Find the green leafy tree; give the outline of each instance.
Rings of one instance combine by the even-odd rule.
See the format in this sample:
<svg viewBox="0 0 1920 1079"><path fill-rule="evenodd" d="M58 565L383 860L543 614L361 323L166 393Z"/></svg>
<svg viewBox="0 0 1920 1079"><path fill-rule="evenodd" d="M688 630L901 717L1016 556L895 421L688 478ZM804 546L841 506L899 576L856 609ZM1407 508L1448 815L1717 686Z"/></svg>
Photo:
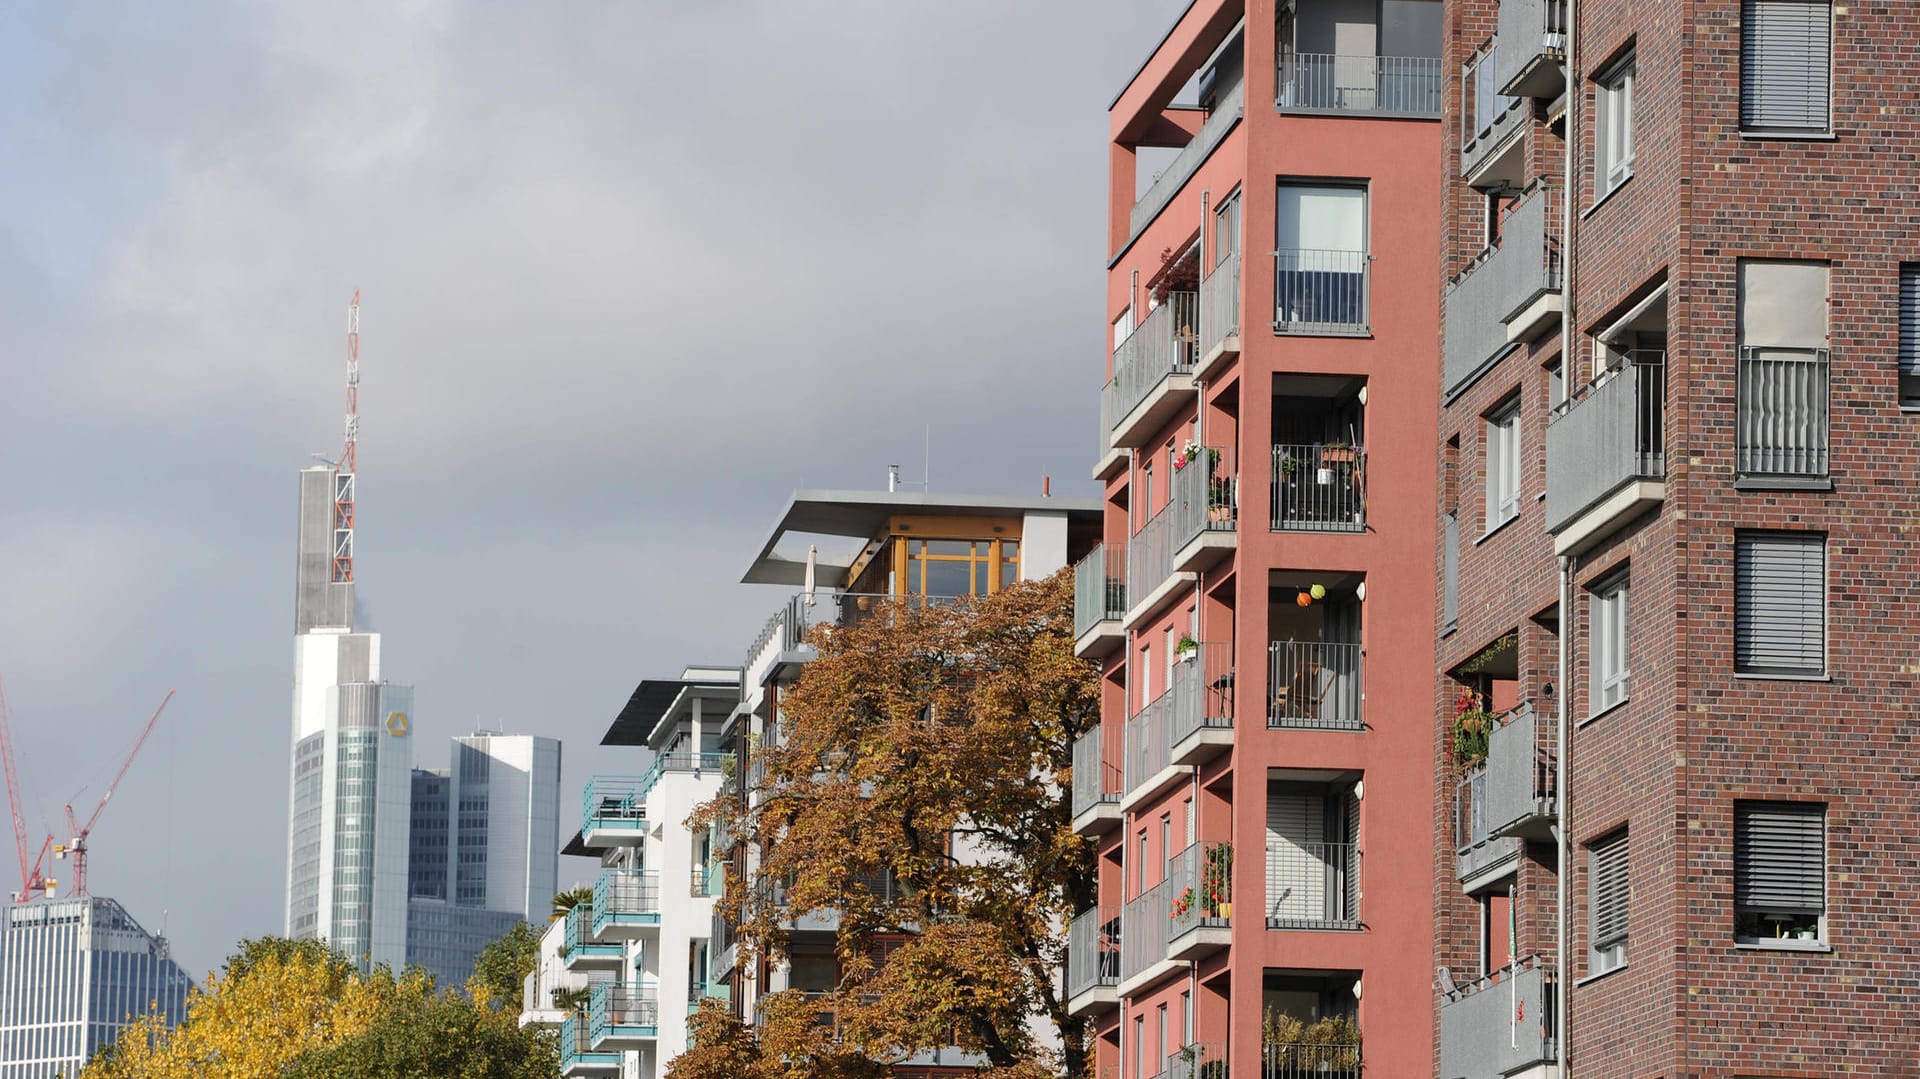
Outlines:
<svg viewBox="0 0 1920 1079"><path fill-rule="evenodd" d="M434 992L422 981L403 982L370 1026L355 1036L330 1047L302 1054L282 1075L287 1079L442 1079L447 1076L477 1079L552 1079L560 1065L553 1033L519 1025L514 1015L494 1010L453 991Z"/></svg>
<svg viewBox="0 0 1920 1079"><path fill-rule="evenodd" d="M485 946L476 957L473 973L467 984L467 992L472 999L483 1006L516 1010L521 998L524 981L537 965L540 934L531 924L520 922L501 938Z"/></svg>
<svg viewBox="0 0 1920 1079"><path fill-rule="evenodd" d="M1072 742L1098 720L1098 670L1073 655L1071 572L1065 570L1048 581L1015 585L974 603L948 607L884 603L851 625L815 627L809 638L820 654L782 698L783 725L754 751L766 775L751 809L722 797L700 808L695 824L731 816L734 835L762 848L761 890L750 897L731 887L722 904L739 928L744 959L783 954L782 920L810 911L838 911L838 982L829 994L795 1002L790 1022L775 1021L784 1005L776 994L756 1033L735 1021L711 1017L712 1057L677 1058L673 1079L867 1073L834 1068L895 1063L918 1051L954 1043L982 1055L996 1076L1087 1075L1085 1024L1068 1013L1053 980L1065 951L1064 926L1094 895L1093 845L1072 830L1069 801ZM1035 1015L1051 1023L1063 1049L1057 1057L1041 1050L1026 1024ZM765 884L783 884L784 907L766 901ZM807 1060L812 1071L792 1072L794 1060ZM884 962L874 954L888 940Z"/></svg>

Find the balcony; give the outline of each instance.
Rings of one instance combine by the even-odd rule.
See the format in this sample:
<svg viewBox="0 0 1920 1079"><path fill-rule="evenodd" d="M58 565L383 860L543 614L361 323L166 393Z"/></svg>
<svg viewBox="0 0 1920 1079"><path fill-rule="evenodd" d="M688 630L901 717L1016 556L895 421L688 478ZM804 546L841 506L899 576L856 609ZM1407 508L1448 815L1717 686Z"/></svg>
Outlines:
<svg viewBox="0 0 1920 1079"><path fill-rule="evenodd" d="M1123 790L1120 809L1123 814L1186 774L1184 770L1172 763L1169 740L1171 728L1168 718L1174 707L1174 693L1169 688L1128 719L1124 730L1123 751Z"/></svg>
<svg viewBox="0 0 1920 1079"><path fill-rule="evenodd" d="M1132 604L1123 620L1123 627L1129 629L1156 611L1184 586L1195 580L1191 573L1176 573L1174 567L1180 514L1174 509L1177 503L1171 502L1151 518L1127 542L1127 598Z"/></svg>
<svg viewBox="0 0 1920 1079"><path fill-rule="evenodd" d="M1230 750L1234 741L1234 656L1229 643L1194 643L1192 649L1180 652L1171 674L1170 703L1164 714L1169 727L1166 737L1169 763L1178 769L1200 764Z"/></svg>
<svg viewBox="0 0 1920 1079"><path fill-rule="evenodd" d="M563 933L561 959L566 968L573 971L598 970L618 970L623 966L625 946L616 940L600 941L594 936L592 928L593 910L589 904L578 904L567 911Z"/></svg>
<svg viewBox="0 0 1920 1079"><path fill-rule="evenodd" d="M1359 644L1288 640L1270 643L1270 680L1273 696L1269 711L1269 727L1363 731L1365 727L1362 711L1362 649Z"/></svg>
<svg viewBox="0 0 1920 1079"><path fill-rule="evenodd" d="M716 854L705 864L697 864L692 868L689 894L691 898L718 898L723 895L726 868L727 864L720 855Z"/></svg>
<svg viewBox="0 0 1920 1079"><path fill-rule="evenodd" d="M1084 658L1101 658L1122 645L1126 636L1121 625L1127 611L1126 544L1098 545L1075 566L1074 621L1075 655Z"/></svg>
<svg viewBox="0 0 1920 1079"><path fill-rule="evenodd" d="M1121 964L1121 912L1118 906L1109 905L1092 909L1075 917L1069 926L1066 981L1069 1014L1082 1015L1110 1010L1117 1006Z"/></svg>
<svg viewBox="0 0 1920 1079"><path fill-rule="evenodd" d="M1494 835L1488 825L1487 767L1483 764L1469 769L1457 782L1455 828L1457 861L1456 874L1464 890L1471 891L1502 876L1519 857L1522 841L1516 837Z"/></svg>
<svg viewBox="0 0 1920 1079"><path fill-rule="evenodd" d="M614 1051L596 1051L591 1048L588 1037L589 1020L586 1015L576 1012L568 1015L562 1022L560 1037L560 1071L562 1076L613 1075L619 1072L621 1064L621 1053Z"/></svg>
<svg viewBox="0 0 1920 1079"><path fill-rule="evenodd" d="M738 957L737 936L734 926L721 906L716 904L710 917L709 948L709 984L723 984L736 966Z"/></svg>
<svg viewBox="0 0 1920 1079"><path fill-rule="evenodd" d="M1358 907L1360 896L1360 851L1357 844L1310 841L1282 834L1269 834L1266 843L1266 877L1267 929L1349 930L1359 928Z"/></svg>
<svg viewBox="0 0 1920 1079"><path fill-rule="evenodd" d="M1485 776L1485 828L1490 837L1516 836L1527 839L1551 840L1556 816L1556 787L1555 758L1548 749L1537 742L1539 720L1530 704L1521 706L1490 731Z"/></svg>
<svg viewBox="0 0 1920 1079"><path fill-rule="evenodd" d="M1509 44L1496 61L1494 80L1498 91L1515 98L1555 99L1566 89L1565 66L1567 40L1565 0L1500 0L1498 16L1498 40Z"/></svg>
<svg viewBox="0 0 1920 1079"><path fill-rule="evenodd" d="M1197 292L1170 292L1113 352L1113 377L1103 392L1103 407L1112 420L1110 446L1138 448L1145 445L1178 413L1190 405L1196 393L1191 374L1198 356Z"/></svg>
<svg viewBox="0 0 1920 1079"><path fill-rule="evenodd" d="M1174 856L1167 866L1168 901L1165 935L1168 959L1184 962L1194 960L1227 947L1231 940L1233 846L1229 843L1192 844Z"/></svg>
<svg viewBox="0 0 1920 1079"><path fill-rule="evenodd" d="M1161 1073L1162 1079L1225 1079L1227 1072L1227 1048L1225 1043L1189 1043L1166 1057L1164 1067Z"/></svg>
<svg viewBox="0 0 1920 1079"><path fill-rule="evenodd" d="M1216 105L1203 122L1198 132L1160 174L1132 208L1129 215L1129 237L1137 237L1166 208L1199 168L1245 115L1245 81L1237 78L1230 87L1221 87L1216 96Z"/></svg>
<svg viewBox="0 0 1920 1079"><path fill-rule="evenodd" d="M592 987L589 1006L589 1045L596 1051L620 1051L646 1049L658 1038L658 1000L651 991L629 986L601 984Z"/></svg>
<svg viewBox="0 0 1920 1079"><path fill-rule="evenodd" d="M1450 393L1460 388L1514 341L1527 339L1546 323L1560 316L1560 192L1543 182L1536 183L1504 217L1499 245L1487 250L1450 285L1445 294L1445 390Z"/></svg>
<svg viewBox="0 0 1920 1079"><path fill-rule="evenodd" d="M1365 452L1361 446L1340 444L1286 444L1273 446L1272 497L1273 531L1365 532Z"/></svg>
<svg viewBox="0 0 1920 1079"><path fill-rule="evenodd" d="M1176 457L1169 509L1175 516L1171 526L1175 551L1171 568L1177 572L1196 572L1212 566L1232 553L1236 546L1238 478L1233 473L1230 452L1203 446L1190 458Z"/></svg>
<svg viewBox="0 0 1920 1079"><path fill-rule="evenodd" d="M839 1012L844 1003L864 1006L874 1002L874 997L862 995L849 998L830 992L783 989L760 997L755 1003L753 1021L756 1028L764 1028L769 1020L769 1012L786 1006L785 1001L795 998L803 1011L812 1010L812 1025L827 1034L828 1041L839 1044L849 1023ZM982 1069L986 1062L983 1056L953 1045L920 1050L903 1060L893 1060L891 1066L897 1073L905 1069L938 1068L970 1072Z"/></svg>
<svg viewBox="0 0 1920 1079"><path fill-rule="evenodd" d="M1524 176L1522 167L1522 99L1499 93L1500 48L1495 38L1469 63L1462 77L1462 105L1461 172L1475 188L1498 189L1518 186Z"/></svg>
<svg viewBox="0 0 1920 1079"><path fill-rule="evenodd" d="M1555 974L1542 957L1532 955L1492 975L1444 993L1440 1008L1440 1075L1449 1079L1498 1079L1540 1065L1557 1063L1557 1026L1553 1009Z"/></svg>
<svg viewBox="0 0 1920 1079"><path fill-rule="evenodd" d="M1284 52L1279 58L1276 107L1285 114L1360 114L1397 117L1438 118L1441 112L1442 77L1441 60L1437 57L1403 57Z"/></svg>
<svg viewBox="0 0 1920 1079"><path fill-rule="evenodd" d="M645 930L657 928L660 923L660 889L658 873L609 869L603 871L596 881L593 894L591 932L596 941L638 939Z"/></svg>
<svg viewBox="0 0 1920 1079"><path fill-rule="evenodd" d="M1125 997L1172 971L1180 969L1179 963L1166 957L1166 935L1160 928L1169 921L1169 881L1163 879L1159 884L1126 903L1122 912L1120 948L1120 980L1117 990L1118 996Z"/></svg>
<svg viewBox="0 0 1920 1079"><path fill-rule="evenodd" d="M1260 1079L1362 1079L1362 1048L1357 1042L1353 1044L1325 1044L1295 1043L1263 1046L1263 1059Z"/></svg>
<svg viewBox="0 0 1920 1079"><path fill-rule="evenodd" d="M1118 826L1122 818L1120 808L1123 778L1121 769L1106 759L1104 730L1098 725L1075 740L1073 751L1072 812L1075 832L1085 835L1102 834Z"/></svg>
<svg viewBox="0 0 1920 1079"><path fill-rule="evenodd" d="M784 912L779 921L780 927L789 932L837 932L841 914L832 908L818 908L792 913L791 885L788 881L762 875L755 880L753 892L757 902ZM849 886L865 889L883 902L891 902L899 897L901 884L890 872L855 873Z"/></svg>
<svg viewBox="0 0 1920 1079"><path fill-rule="evenodd" d="M642 842L647 824L642 779L628 776L595 776L588 781L583 794L582 839L587 847L622 845L636 845Z"/></svg>
<svg viewBox="0 0 1920 1079"><path fill-rule="evenodd" d="M1546 522L1559 555L1581 550L1611 533L1615 528L1665 500L1664 420L1666 375L1663 352L1637 351L1628 353L1624 366L1607 372L1576 394L1549 422L1546 440L1547 466Z"/></svg>
<svg viewBox="0 0 1920 1079"><path fill-rule="evenodd" d="M1277 334L1337 336L1365 336L1369 331L1370 254L1364 251L1290 248L1275 250L1275 314L1273 330Z"/></svg>
<svg viewBox="0 0 1920 1079"><path fill-rule="evenodd" d="M1201 336L1198 359L1192 376L1197 380L1206 380L1240 354L1240 321L1241 259L1237 249L1231 252L1202 279L1199 292Z"/></svg>

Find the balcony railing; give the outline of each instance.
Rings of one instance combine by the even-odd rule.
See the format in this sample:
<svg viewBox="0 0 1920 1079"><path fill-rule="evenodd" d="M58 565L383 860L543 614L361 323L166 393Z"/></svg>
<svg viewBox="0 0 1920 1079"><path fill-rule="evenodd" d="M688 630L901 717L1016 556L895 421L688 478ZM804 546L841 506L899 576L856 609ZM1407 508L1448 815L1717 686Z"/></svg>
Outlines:
<svg viewBox="0 0 1920 1079"><path fill-rule="evenodd" d="M1192 843L1172 858L1167 866L1168 902L1165 941L1171 944L1187 933L1199 928L1226 928L1231 926L1233 848L1231 843Z"/></svg>
<svg viewBox="0 0 1920 1079"><path fill-rule="evenodd" d="M1149 188L1136 202L1129 212L1129 236L1138 236L1173 200L1244 115L1245 84L1243 79L1237 79L1230 84L1216 87L1215 105L1204 120L1199 130L1157 176Z"/></svg>
<svg viewBox="0 0 1920 1079"><path fill-rule="evenodd" d="M1268 715L1270 727L1364 730L1361 677L1363 653L1360 644L1289 640L1270 643L1270 686L1273 695Z"/></svg>
<svg viewBox="0 0 1920 1079"><path fill-rule="evenodd" d="M1554 754L1537 742L1539 722L1531 705L1524 704L1511 713L1489 733L1484 792L1483 829L1490 834L1525 834L1537 831L1555 812L1557 781Z"/></svg>
<svg viewBox="0 0 1920 1079"><path fill-rule="evenodd" d="M1369 286L1371 257L1366 251L1294 248L1275 250L1275 333L1351 335L1366 332L1369 326Z"/></svg>
<svg viewBox="0 0 1920 1079"><path fill-rule="evenodd" d="M1498 39L1508 44L1494 65L1496 88L1521 96L1548 98L1555 96L1565 87L1564 66L1566 41L1566 21L1565 0L1502 0L1499 7Z"/></svg>
<svg viewBox="0 0 1920 1079"><path fill-rule="evenodd" d="M1145 600L1171 577L1178 539L1174 503L1170 503L1157 513L1137 532L1133 533L1127 544L1128 602L1138 604Z"/></svg>
<svg viewBox="0 0 1920 1079"><path fill-rule="evenodd" d="M1262 1079L1362 1079L1362 1054L1360 1044L1320 1044L1294 1043L1263 1046Z"/></svg>
<svg viewBox="0 0 1920 1079"><path fill-rule="evenodd" d="M1122 799L1123 770L1104 759L1104 733L1101 727L1096 726L1075 740L1073 751L1072 812L1075 817L1102 804L1116 804Z"/></svg>
<svg viewBox="0 0 1920 1079"><path fill-rule="evenodd" d="M1081 637L1101 622L1122 619L1127 611L1126 546L1123 542L1097 546L1075 566L1075 637Z"/></svg>
<svg viewBox="0 0 1920 1079"><path fill-rule="evenodd" d="M1624 365L1608 372L1581 389L1550 418L1547 433L1547 522L1549 531L1558 532L1634 480L1661 480L1665 478L1664 426L1666 373L1664 352L1641 350L1628 353Z"/></svg>
<svg viewBox="0 0 1920 1079"><path fill-rule="evenodd" d="M1123 795L1131 795L1171 765L1170 724L1167 719L1174 707L1174 694L1170 691L1164 692L1128 719L1124 732L1123 749Z"/></svg>
<svg viewBox="0 0 1920 1079"><path fill-rule="evenodd" d="M1171 292L1114 351L1112 379L1104 392L1111 400L1109 415L1115 428L1169 376L1190 373L1198 355L1197 293L1193 292Z"/></svg>
<svg viewBox="0 0 1920 1079"><path fill-rule="evenodd" d="M1360 850L1356 844L1297 841L1288 836L1269 835L1266 848L1266 882L1267 926L1271 929L1307 929L1356 928L1358 924Z"/></svg>
<svg viewBox="0 0 1920 1079"><path fill-rule="evenodd" d="M1166 1057L1164 1069L1161 1074L1164 1079L1225 1079L1227 1066L1227 1048L1225 1043L1190 1043Z"/></svg>
<svg viewBox="0 0 1920 1079"><path fill-rule="evenodd" d="M1737 373L1736 468L1741 477L1825 477L1829 471L1829 352L1824 349L1769 348L1741 348Z"/></svg>
<svg viewBox="0 0 1920 1079"><path fill-rule="evenodd" d="M587 831L643 832L647 823L644 802L644 790L641 777L623 776L594 776L586 785L583 794L583 828Z"/></svg>
<svg viewBox="0 0 1920 1079"><path fill-rule="evenodd" d="M1463 101L1461 145L1462 174L1472 174L1500 147L1506 144L1506 137L1514 127L1514 109L1520 99L1501 94L1499 77L1500 51L1497 40L1493 40L1464 68L1461 93L1470 100Z"/></svg>
<svg viewBox="0 0 1920 1079"><path fill-rule="evenodd" d="M1203 335L1199 350L1202 358L1224 341L1240 334L1240 297L1241 265L1240 254L1236 249L1202 279L1199 292L1201 308L1201 327Z"/></svg>
<svg viewBox="0 0 1920 1079"><path fill-rule="evenodd" d="M1122 916L1120 980L1124 982L1144 972L1165 957L1166 944L1164 933L1142 931L1145 927L1163 924L1168 918L1168 881L1163 881L1125 904Z"/></svg>
<svg viewBox="0 0 1920 1079"><path fill-rule="evenodd" d="M1180 757L1186 742L1202 730L1231 731L1234 724L1234 656L1230 642L1211 643L1199 642L1189 651L1181 653L1170 676L1169 705L1164 715L1169 728L1164 741L1172 757Z"/></svg>
<svg viewBox="0 0 1920 1079"><path fill-rule="evenodd" d="M1283 110L1388 114L1408 116L1440 116L1442 91L1441 60L1436 57L1392 57L1311 53L1283 53L1279 62L1276 105Z"/></svg>
<svg viewBox="0 0 1920 1079"><path fill-rule="evenodd" d="M1530 309L1541 296L1561 289L1560 213L1562 201L1558 189L1540 180L1505 214L1498 245L1487 249L1448 286L1445 295L1445 389L1455 389L1509 343L1508 323Z"/></svg>
<svg viewBox="0 0 1920 1079"><path fill-rule="evenodd" d="M610 926L656 924L660 921L661 900L658 872L607 869L602 871L594 884L592 909L592 933L598 939Z"/></svg>
<svg viewBox="0 0 1920 1079"><path fill-rule="evenodd" d="M600 942L594 932L594 910L590 904L577 904L566 913L562 941L562 961L569 966L589 960L603 965L608 961L617 962L623 954L624 946L618 942Z"/></svg>
<svg viewBox="0 0 1920 1079"><path fill-rule="evenodd" d="M657 1036L659 1014L658 1001L652 992L629 986L604 984L592 986L589 1010L590 1027L589 1042L596 1047L602 1046L608 1039L621 1038L645 1039Z"/></svg>
<svg viewBox="0 0 1920 1079"><path fill-rule="evenodd" d="M1234 473L1230 451L1205 446L1190 460L1174 470L1169 508L1175 515L1173 547L1178 550L1208 532L1232 533L1237 526L1237 480Z"/></svg>
<svg viewBox="0 0 1920 1079"><path fill-rule="evenodd" d="M1069 927L1066 989L1069 999L1101 986L1118 986L1121 968L1121 912L1119 906L1107 905L1089 910L1075 917Z"/></svg>
<svg viewBox="0 0 1920 1079"><path fill-rule="evenodd" d="M1440 1009L1440 1054L1442 1075L1511 1075L1535 1065L1557 1061L1557 1025L1553 1011L1556 979L1550 964L1540 956L1528 956L1484 978L1452 989L1443 996Z"/></svg>
<svg viewBox="0 0 1920 1079"><path fill-rule="evenodd" d="M564 1076L589 1068L618 1070L621 1055L616 1052L593 1052L589 1038L589 1017L575 1011L568 1014L562 1022L560 1035L561 1071Z"/></svg>
<svg viewBox="0 0 1920 1079"><path fill-rule="evenodd" d="M1365 531L1365 452L1359 445L1280 444L1273 446L1272 494L1273 530L1278 531L1326 531L1359 532Z"/></svg>

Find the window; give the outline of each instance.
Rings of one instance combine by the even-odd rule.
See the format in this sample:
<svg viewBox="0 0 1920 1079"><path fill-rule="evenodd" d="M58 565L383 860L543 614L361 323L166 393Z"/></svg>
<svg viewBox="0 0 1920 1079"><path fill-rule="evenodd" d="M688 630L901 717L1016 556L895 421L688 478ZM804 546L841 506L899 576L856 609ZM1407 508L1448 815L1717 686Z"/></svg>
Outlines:
<svg viewBox="0 0 1920 1079"><path fill-rule="evenodd" d="M1817 675L1825 672L1825 536L1818 533L1736 533L1735 548L1735 670L1743 673Z"/></svg>
<svg viewBox="0 0 1920 1079"><path fill-rule="evenodd" d="M1216 211L1214 221L1214 266L1218 267L1237 255L1239 248L1239 232L1241 205L1239 191L1235 192L1222 201Z"/></svg>
<svg viewBox="0 0 1920 1079"><path fill-rule="evenodd" d="M903 536L895 539L901 559L897 564L904 572L904 594L946 597L987 595L1018 576L1018 550L1013 541L949 539L924 539Z"/></svg>
<svg viewBox="0 0 1920 1079"><path fill-rule="evenodd" d="M1825 805L1781 802L1736 802L1734 845L1735 934L1739 943L1797 946L1818 945L1825 941Z"/></svg>
<svg viewBox="0 0 1920 1079"><path fill-rule="evenodd" d="M1113 346L1115 350L1130 337L1133 329L1133 315L1132 308L1128 307L1113 321Z"/></svg>
<svg viewBox="0 0 1920 1079"><path fill-rule="evenodd" d="M1629 666L1627 640L1628 610L1628 583L1624 576L1616 578L1593 590L1590 599L1590 661L1592 680L1589 714L1596 715L1625 701L1628 695Z"/></svg>
<svg viewBox="0 0 1920 1079"><path fill-rule="evenodd" d="M1192 994L1190 990L1183 990L1180 996L1182 1021L1182 1045L1192 1044L1195 1036Z"/></svg>
<svg viewBox="0 0 1920 1079"><path fill-rule="evenodd" d="M1631 53L1597 79L1595 118L1596 195L1601 198L1632 176L1634 161L1633 118L1633 91L1635 79L1635 58Z"/></svg>
<svg viewBox="0 0 1920 1079"><path fill-rule="evenodd" d="M1169 1055L1171 1047L1169 1043L1168 1009L1167 1004L1163 1003L1157 1006L1157 1034L1159 1055L1164 1056Z"/></svg>
<svg viewBox="0 0 1920 1079"><path fill-rule="evenodd" d="M1920 408L1920 263L1905 263L1900 266L1899 290L1898 387L1899 403L1902 408Z"/></svg>
<svg viewBox="0 0 1920 1079"><path fill-rule="evenodd" d="M1568 400L1568 389L1563 362L1557 357L1544 366L1548 405L1551 410L1557 413L1565 408Z"/></svg>
<svg viewBox="0 0 1920 1079"><path fill-rule="evenodd" d="M1189 796L1183 801L1183 808L1185 839L1186 844L1190 846L1196 841L1196 818L1193 798Z"/></svg>
<svg viewBox="0 0 1920 1079"><path fill-rule="evenodd" d="M1746 261L1739 263L1739 344L1736 397L1736 467L1739 478L1770 481L1776 486L1823 482L1828 473L1829 416L1828 387L1828 265L1821 262Z"/></svg>
<svg viewBox="0 0 1920 1079"><path fill-rule="evenodd" d="M1147 889L1148 833L1143 827L1138 834L1138 852L1136 882L1136 896L1144 894Z"/></svg>
<svg viewBox="0 0 1920 1079"><path fill-rule="evenodd" d="M1132 1065L1133 1075L1138 1079L1146 1079L1146 1074L1143 1070L1143 1056L1145 1028L1145 1015L1135 1015L1133 1024Z"/></svg>
<svg viewBox="0 0 1920 1079"><path fill-rule="evenodd" d="M1143 526L1152 519L1154 514L1153 503L1153 471L1152 462L1150 458L1141 468L1141 522Z"/></svg>
<svg viewBox="0 0 1920 1079"><path fill-rule="evenodd" d="M1162 860L1169 868L1175 853L1172 842L1173 835L1171 813L1165 813L1160 818L1160 837ZM1163 866L1163 879L1169 874Z"/></svg>
<svg viewBox="0 0 1920 1079"><path fill-rule="evenodd" d="M1367 322L1367 193L1365 188L1283 184L1278 188L1275 266L1276 332L1347 333L1366 330Z"/></svg>
<svg viewBox="0 0 1920 1079"><path fill-rule="evenodd" d="M1520 404L1517 398L1501 406L1486 417L1486 476L1486 532L1490 532L1519 514L1520 431Z"/></svg>
<svg viewBox="0 0 1920 1079"><path fill-rule="evenodd" d="M1743 0L1741 18L1741 130L1758 133L1817 134L1829 131L1831 67L1831 13L1829 0Z"/></svg>
<svg viewBox="0 0 1920 1079"><path fill-rule="evenodd" d="M1170 626L1165 628L1162 642L1163 646L1165 667L1164 676L1164 685L1170 689L1173 685L1175 674L1175 665L1177 660L1176 647L1178 640L1177 631Z"/></svg>
<svg viewBox="0 0 1920 1079"><path fill-rule="evenodd" d="M1151 685L1151 644L1143 644L1140 650L1140 661L1138 666L1139 684L1139 694L1138 709L1143 711L1152 700Z"/></svg>
<svg viewBox="0 0 1920 1079"><path fill-rule="evenodd" d="M1629 897L1628 835L1624 830L1588 846L1589 919L1589 974L1597 974L1625 965L1629 927Z"/></svg>

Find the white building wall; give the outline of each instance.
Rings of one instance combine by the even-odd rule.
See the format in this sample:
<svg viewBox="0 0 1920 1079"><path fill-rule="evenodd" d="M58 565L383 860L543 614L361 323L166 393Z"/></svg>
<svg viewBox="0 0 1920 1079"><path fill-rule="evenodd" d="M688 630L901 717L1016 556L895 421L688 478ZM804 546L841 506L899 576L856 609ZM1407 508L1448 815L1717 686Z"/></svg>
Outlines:
<svg viewBox="0 0 1920 1079"><path fill-rule="evenodd" d="M1022 527L1020 557L1022 580L1043 580L1068 565L1068 519L1065 513L1031 511L1025 514Z"/></svg>

